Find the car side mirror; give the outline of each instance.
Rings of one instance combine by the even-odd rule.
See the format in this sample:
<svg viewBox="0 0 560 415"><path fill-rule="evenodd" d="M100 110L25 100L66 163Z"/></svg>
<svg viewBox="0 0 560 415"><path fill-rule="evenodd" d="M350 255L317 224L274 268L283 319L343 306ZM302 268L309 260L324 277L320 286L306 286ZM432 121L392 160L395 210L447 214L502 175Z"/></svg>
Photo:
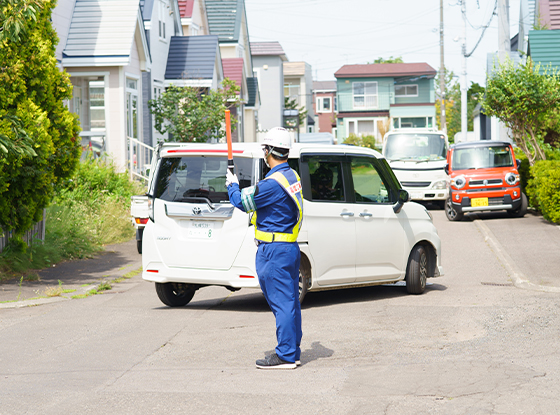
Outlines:
<svg viewBox="0 0 560 415"><path fill-rule="evenodd" d="M444 168L445 173L448 175L449 175L449 164L446 164Z"/></svg>
<svg viewBox="0 0 560 415"><path fill-rule="evenodd" d="M521 165L521 160L517 159L516 160L516 164L518 171Z"/></svg>
<svg viewBox="0 0 560 415"><path fill-rule="evenodd" d="M398 199L397 203L393 206L393 209L395 213L399 213L401 210L403 205L410 200L410 195L407 190L401 189L400 188L398 195Z"/></svg>

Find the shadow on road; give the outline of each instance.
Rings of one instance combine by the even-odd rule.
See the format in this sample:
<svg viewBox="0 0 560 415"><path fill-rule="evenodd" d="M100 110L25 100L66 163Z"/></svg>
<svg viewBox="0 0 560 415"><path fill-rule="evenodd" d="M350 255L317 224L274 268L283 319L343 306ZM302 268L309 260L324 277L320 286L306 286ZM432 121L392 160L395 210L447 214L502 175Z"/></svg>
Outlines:
<svg viewBox="0 0 560 415"><path fill-rule="evenodd" d="M300 359L302 366L313 361L325 358L329 358L334 355L334 350L325 347L318 341L314 341L316 342L312 342L311 347L305 350L302 350ZM270 355L276 351L274 350L270 350L265 352L263 357Z"/></svg>
<svg viewBox="0 0 560 415"><path fill-rule="evenodd" d="M306 295L302 308L303 309L322 307L326 307L338 304L369 302L378 300L402 297L412 295L407 293L405 285L387 285L385 286L376 286L353 288L331 290L318 292L311 292ZM185 308L195 310L203 310L245 312L270 312L270 309L261 291L249 290L247 294L236 294L228 297L207 299L196 301L197 293L193 299ZM445 291L448 287L439 284L429 282L423 295L430 295L430 292ZM153 309L156 310L181 310L182 306L177 308L162 306Z"/></svg>

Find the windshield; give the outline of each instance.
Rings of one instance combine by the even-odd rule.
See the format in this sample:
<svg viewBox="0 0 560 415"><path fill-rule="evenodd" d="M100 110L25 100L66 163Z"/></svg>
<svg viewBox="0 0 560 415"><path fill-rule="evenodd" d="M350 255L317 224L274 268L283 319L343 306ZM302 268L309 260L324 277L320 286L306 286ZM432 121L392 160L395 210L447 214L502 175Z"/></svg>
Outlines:
<svg viewBox="0 0 560 415"><path fill-rule="evenodd" d="M390 161L401 160L428 161L445 159L447 150L446 145L445 136L441 134L403 134L392 134L387 137L387 141L385 149L385 157Z"/></svg>
<svg viewBox="0 0 560 415"><path fill-rule="evenodd" d="M513 167L513 159L509 146L501 146L483 146L467 148L458 148L454 150L452 160L452 170L471 169L501 167Z"/></svg>
<svg viewBox="0 0 560 415"><path fill-rule="evenodd" d="M227 165L227 157L195 156L187 157L166 157L161 159L156 181L155 192L155 197L167 201L197 203L205 200L213 203L230 202L225 184ZM253 158L235 158L235 171L239 180L240 188L250 187L253 183L254 170Z"/></svg>

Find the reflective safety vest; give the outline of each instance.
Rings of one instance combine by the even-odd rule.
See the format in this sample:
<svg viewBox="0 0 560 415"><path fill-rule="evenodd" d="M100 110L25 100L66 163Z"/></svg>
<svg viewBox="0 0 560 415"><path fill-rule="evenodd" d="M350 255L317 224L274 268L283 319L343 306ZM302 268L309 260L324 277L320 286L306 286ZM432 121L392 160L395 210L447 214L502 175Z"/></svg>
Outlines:
<svg viewBox="0 0 560 415"><path fill-rule="evenodd" d="M255 227L255 239L264 242L296 242L297 240L303 217L303 203L302 190L300 178L294 170L290 170L292 174L287 174L292 177L290 181L285 174L279 171L269 176L265 180L271 179L275 180L290 197L290 198L295 204L298 210L298 218L297 222L293 228L291 233L267 232L257 229L257 212L254 213L251 222Z"/></svg>

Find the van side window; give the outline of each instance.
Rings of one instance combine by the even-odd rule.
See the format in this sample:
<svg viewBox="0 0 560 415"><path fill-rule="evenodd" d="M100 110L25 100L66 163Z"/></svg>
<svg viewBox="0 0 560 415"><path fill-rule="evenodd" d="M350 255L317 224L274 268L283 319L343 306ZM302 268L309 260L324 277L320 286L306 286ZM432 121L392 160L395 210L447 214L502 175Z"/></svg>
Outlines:
<svg viewBox="0 0 560 415"><path fill-rule="evenodd" d="M311 192L312 201L344 201L344 193L342 171L342 162L315 160L311 159L308 163L310 176Z"/></svg>
<svg viewBox="0 0 560 415"><path fill-rule="evenodd" d="M389 203L390 201L389 189L385 184L379 171L378 171L371 158L363 157L353 157L351 164L352 182L353 180L355 199L357 203Z"/></svg>

